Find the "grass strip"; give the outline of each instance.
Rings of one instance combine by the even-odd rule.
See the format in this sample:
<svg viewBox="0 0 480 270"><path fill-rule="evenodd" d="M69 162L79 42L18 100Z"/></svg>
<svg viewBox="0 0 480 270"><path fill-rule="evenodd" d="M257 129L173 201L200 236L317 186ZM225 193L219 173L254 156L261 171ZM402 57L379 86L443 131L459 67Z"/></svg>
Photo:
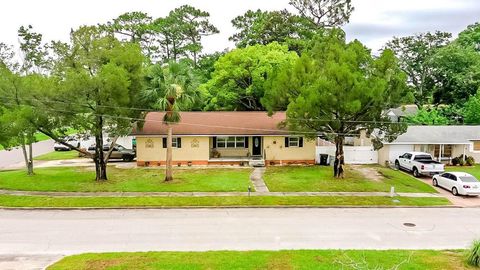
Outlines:
<svg viewBox="0 0 480 270"><path fill-rule="evenodd" d="M347 250L343 251L335 250L299 250L297 251L249 251L245 252L225 251L195 252L159 252L137 253L108 253L75 255L67 257L47 268L49 270L77 270L118 269L134 269L138 270L157 269L185 270L192 269L241 269L246 270L255 269L317 269L321 270L342 269L377 269L422 270L426 269L433 270L454 270L471 269L463 263L463 252L458 250L448 251L437 251L425 250L419 251L399 250L377 251Z"/></svg>
<svg viewBox="0 0 480 270"><path fill-rule="evenodd" d="M22 196L0 195L0 207L31 207L54 208L75 208L90 207L101 208L124 207L234 207L263 207L290 206L311 206L315 207L342 206L346 207L351 206L444 206L451 204L446 198L418 198L398 197L394 199L387 197L365 197L343 196L321 197L275 197L271 196L259 197L59 197L37 196Z"/></svg>

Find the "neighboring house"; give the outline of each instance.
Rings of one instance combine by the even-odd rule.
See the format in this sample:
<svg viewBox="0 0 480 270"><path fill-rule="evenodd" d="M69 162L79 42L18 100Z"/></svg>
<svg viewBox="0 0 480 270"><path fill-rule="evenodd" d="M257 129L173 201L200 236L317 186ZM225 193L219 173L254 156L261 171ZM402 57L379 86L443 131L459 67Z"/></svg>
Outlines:
<svg viewBox="0 0 480 270"><path fill-rule="evenodd" d="M397 108L389 109L386 113L386 114L390 119L393 122L401 122L402 119L408 117L414 116L418 113L418 109L417 105L404 105L402 106Z"/></svg>
<svg viewBox="0 0 480 270"><path fill-rule="evenodd" d="M430 153L436 160L448 163L454 158L462 155L473 156L476 162L480 162L480 126L409 126L406 133L400 135L393 143L384 143L384 147L379 150L379 164L384 165L388 163L392 164L398 157L406 152L410 152L414 151Z"/></svg>
<svg viewBox="0 0 480 270"><path fill-rule="evenodd" d="M283 112L279 112L270 117L264 112L181 112L181 123L173 125L173 161L175 165L209 165L248 164L254 161L260 161L266 165L315 164L315 140L307 140L302 136L290 135L288 131L280 127L281 122L285 120L287 115ZM167 127L162 121L164 112L152 112L147 115L144 126L141 130L134 130L132 135L136 135L137 151L137 165L142 166L157 166L165 164L166 152L166 142Z"/></svg>

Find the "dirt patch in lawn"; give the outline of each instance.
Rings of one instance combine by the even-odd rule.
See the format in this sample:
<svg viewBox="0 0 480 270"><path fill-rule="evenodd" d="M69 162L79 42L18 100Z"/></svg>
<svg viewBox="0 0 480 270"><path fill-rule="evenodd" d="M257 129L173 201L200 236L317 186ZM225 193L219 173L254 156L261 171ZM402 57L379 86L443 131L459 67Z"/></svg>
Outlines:
<svg viewBox="0 0 480 270"><path fill-rule="evenodd" d="M384 180L384 176L376 169L372 167L369 167L357 165L352 165L351 168L352 169L360 173L367 179L371 180L375 182L381 182Z"/></svg>

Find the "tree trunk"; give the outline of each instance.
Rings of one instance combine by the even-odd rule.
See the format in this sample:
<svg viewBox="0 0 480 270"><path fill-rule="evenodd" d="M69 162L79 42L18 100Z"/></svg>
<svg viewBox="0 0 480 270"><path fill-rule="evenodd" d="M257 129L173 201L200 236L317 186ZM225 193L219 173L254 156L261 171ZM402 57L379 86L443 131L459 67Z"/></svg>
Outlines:
<svg viewBox="0 0 480 270"><path fill-rule="evenodd" d="M31 142L28 146L29 150L29 154L28 167L28 175L34 175L33 160L33 146Z"/></svg>
<svg viewBox="0 0 480 270"><path fill-rule="evenodd" d="M107 168L106 163L104 158L103 145L103 133L102 129L103 125L103 120L101 117L97 117L97 126L98 130L96 134L95 135L95 154L94 159L96 171L96 181L107 181Z"/></svg>
<svg viewBox="0 0 480 270"><path fill-rule="evenodd" d="M335 138L335 142L336 150L335 154L334 171L334 177L339 177L341 176L339 170L340 166L341 168L344 162L344 151L343 147L344 141L344 137L340 135L337 135Z"/></svg>
<svg viewBox="0 0 480 270"><path fill-rule="evenodd" d="M166 169L165 180L166 182L171 181L173 180L173 176L172 157L172 150L173 152L172 145L172 128L169 124L168 127L167 143L166 160Z"/></svg>
<svg viewBox="0 0 480 270"><path fill-rule="evenodd" d="M30 143L30 148L27 154L27 147L24 142L21 146L26 168L27 174L27 175L32 176L34 172L33 171L33 162L32 155L33 157L32 150L32 146Z"/></svg>

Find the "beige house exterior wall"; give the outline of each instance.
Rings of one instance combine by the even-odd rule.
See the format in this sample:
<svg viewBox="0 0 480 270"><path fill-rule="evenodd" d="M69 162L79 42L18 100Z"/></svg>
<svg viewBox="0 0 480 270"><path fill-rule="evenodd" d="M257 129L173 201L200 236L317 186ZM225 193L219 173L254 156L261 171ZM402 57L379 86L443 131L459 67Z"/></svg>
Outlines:
<svg viewBox="0 0 480 270"><path fill-rule="evenodd" d="M286 161L290 160L303 161L315 161L316 144L315 140L309 140L304 138L303 147L285 147L285 137L281 136L269 136L263 138L263 147L265 152L264 156L266 160L277 161Z"/></svg>
<svg viewBox="0 0 480 270"><path fill-rule="evenodd" d="M173 148L173 161L208 161L209 157L209 137L181 137L181 148ZM137 161L144 162L150 162L165 161L166 157L166 148L163 148L161 137L137 137Z"/></svg>
<svg viewBox="0 0 480 270"><path fill-rule="evenodd" d="M303 147L285 147L285 137L281 136L267 136L262 139L262 146L264 158L270 162L281 163L295 162L313 164L315 160L316 145L315 140L303 139ZM210 158L210 151L214 146L212 137L193 136L195 137L180 137L182 141L182 148L173 148L173 159L174 163L187 163L191 162L194 165L208 165ZM166 152L166 148L163 148L163 137L143 137L139 136L137 139L137 165L160 165L165 162ZM249 136L249 148L217 149L223 157L248 157L252 152L253 139Z"/></svg>

